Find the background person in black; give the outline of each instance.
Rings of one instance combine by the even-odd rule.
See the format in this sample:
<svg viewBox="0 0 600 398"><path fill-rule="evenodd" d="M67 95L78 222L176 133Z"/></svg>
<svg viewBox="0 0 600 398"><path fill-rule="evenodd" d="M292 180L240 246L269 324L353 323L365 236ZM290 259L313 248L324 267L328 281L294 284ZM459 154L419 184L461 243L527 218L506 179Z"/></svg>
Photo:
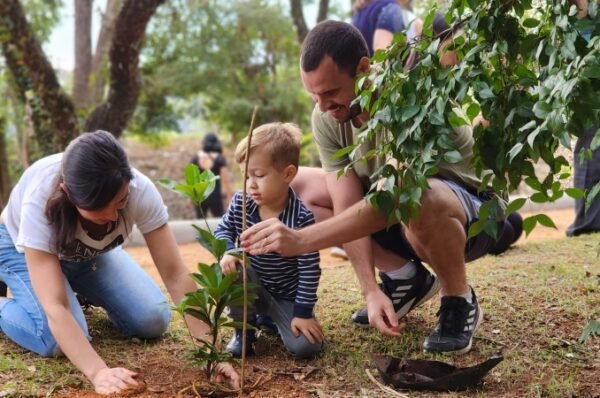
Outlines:
<svg viewBox="0 0 600 398"><path fill-rule="evenodd" d="M196 217L201 218L207 215L209 210L213 217L221 217L224 213L224 203L228 205L232 195L230 177L226 159L222 154L222 145L217 135L213 133L208 133L204 138L202 144L202 149L195 154L190 162L198 166L200 171L211 170L215 175L220 177L216 182L215 188L211 195L202 203L200 207L195 206Z"/></svg>

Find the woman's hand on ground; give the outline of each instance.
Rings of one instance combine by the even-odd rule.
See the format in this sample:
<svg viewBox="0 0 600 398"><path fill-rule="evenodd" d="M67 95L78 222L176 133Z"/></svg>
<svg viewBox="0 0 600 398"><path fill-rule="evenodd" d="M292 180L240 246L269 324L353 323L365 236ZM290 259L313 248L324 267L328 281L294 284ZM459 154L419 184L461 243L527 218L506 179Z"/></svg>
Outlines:
<svg viewBox="0 0 600 398"><path fill-rule="evenodd" d="M241 245L246 252L252 255L260 255L272 252L277 253L285 257L299 255L303 253L298 231L289 228L276 218L271 218L254 225L242 233L241 238Z"/></svg>
<svg viewBox="0 0 600 398"><path fill-rule="evenodd" d="M96 392L100 394L108 394L121 392L130 388L137 387L138 383L135 379L138 375L137 373L124 368L107 368L109 367L99 370L91 381L94 386Z"/></svg>
<svg viewBox="0 0 600 398"><path fill-rule="evenodd" d="M215 381L220 383L228 379L233 389L240 389L240 377L236 370L231 364L226 362L222 362L217 364L215 368Z"/></svg>

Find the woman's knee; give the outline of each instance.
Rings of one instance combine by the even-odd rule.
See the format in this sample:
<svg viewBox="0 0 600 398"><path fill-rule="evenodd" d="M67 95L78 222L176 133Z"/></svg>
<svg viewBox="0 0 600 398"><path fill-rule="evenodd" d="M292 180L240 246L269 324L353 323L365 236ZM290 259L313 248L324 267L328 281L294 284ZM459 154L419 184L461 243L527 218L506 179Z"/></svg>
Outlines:
<svg viewBox="0 0 600 398"><path fill-rule="evenodd" d="M42 357L49 358L53 358L60 357L64 355L62 351L53 337L49 331L48 333L41 337L36 341L32 343L29 347L26 347Z"/></svg>
<svg viewBox="0 0 600 398"><path fill-rule="evenodd" d="M149 339L160 337L167 329L171 319L171 312L167 305L163 306L159 306L156 308L147 310L142 313L136 313L128 326L127 334L140 338Z"/></svg>

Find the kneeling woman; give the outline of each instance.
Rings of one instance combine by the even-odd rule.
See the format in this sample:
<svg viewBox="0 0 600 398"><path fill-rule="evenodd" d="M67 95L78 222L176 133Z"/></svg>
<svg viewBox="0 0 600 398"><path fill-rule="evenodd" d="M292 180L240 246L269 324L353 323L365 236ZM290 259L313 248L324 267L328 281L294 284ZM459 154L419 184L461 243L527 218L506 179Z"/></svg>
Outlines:
<svg viewBox="0 0 600 398"><path fill-rule="evenodd" d="M168 215L160 195L153 183L138 171L130 167L124 150L115 138L107 132L98 131L84 134L72 141L64 153L52 155L38 161L26 170L12 192L8 203L2 212L0 223L0 280L8 285L12 298L0 297L0 330L17 344L42 356L56 356L64 353L89 379L98 393L118 392L136 384L136 373L124 368L110 368L93 349L85 318L75 293L104 308L113 324L126 335L145 339L159 337L166 329L171 317L169 305L161 290L121 247L135 225L142 232L154 262L174 302L179 302L186 293L197 288L182 260L172 233L167 224ZM198 321L187 319L192 335L203 339L208 326ZM231 366L220 366L220 377L227 377L237 386L238 376Z"/></svg>

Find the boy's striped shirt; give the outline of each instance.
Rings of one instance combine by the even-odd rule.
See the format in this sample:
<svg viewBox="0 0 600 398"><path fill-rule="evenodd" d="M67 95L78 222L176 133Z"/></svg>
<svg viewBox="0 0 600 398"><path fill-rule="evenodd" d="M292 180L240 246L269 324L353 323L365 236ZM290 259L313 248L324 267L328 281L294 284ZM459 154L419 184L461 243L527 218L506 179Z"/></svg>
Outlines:
<svg viewBox="0 0 600 398"><path fill-rule="evenodd" d="M294 301L294 317L312 318L314 306L317 300L317 292L321 271L319 266L320 258L318 252L312 252L300 256L292 257L283 257L275 252L257 256L249 256L251 266L257 273L263 286L275 297ZM238 191L234 196L227 212L223 217L215 231L217 238L228 240L228 249L234 248L242 230L242 192ZM279 216L279 220L290 228L298 229L315 223L314 216L299 199L290 187L288 204ZM249 227L261 221L258 206L248 195L246 199L247 215L247 226Z"/></svg>

